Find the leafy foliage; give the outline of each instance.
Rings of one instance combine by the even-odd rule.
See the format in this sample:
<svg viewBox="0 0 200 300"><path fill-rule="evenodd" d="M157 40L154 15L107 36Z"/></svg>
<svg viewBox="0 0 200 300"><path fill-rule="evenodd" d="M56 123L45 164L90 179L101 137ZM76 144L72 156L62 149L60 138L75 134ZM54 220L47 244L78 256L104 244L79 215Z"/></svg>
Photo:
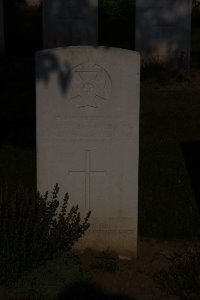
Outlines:
<svg viewBox="0 0 200 300"><path fill-rule="evenodd" d="M59 187L56 183L50 198L47 191L44 196L26 189L22 187L18 187L16 191L11 191L6 184L2 184L0 190L0 261L1 265L0 274L0 282L11 282L15 280L20 273L40 265L56 256L63 251L69 251L73 245L85 232L89 227L89 221L90 213L89 211L82 222L78 206L74 206L67 212L68 203L69 197L68 193L65 194L61 208L58 199Z"/></svg>

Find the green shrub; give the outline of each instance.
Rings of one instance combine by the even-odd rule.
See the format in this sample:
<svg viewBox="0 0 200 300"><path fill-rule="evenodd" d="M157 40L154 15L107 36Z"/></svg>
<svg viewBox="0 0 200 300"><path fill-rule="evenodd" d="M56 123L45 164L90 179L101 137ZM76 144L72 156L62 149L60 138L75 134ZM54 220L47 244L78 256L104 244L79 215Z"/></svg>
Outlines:
<svg viewBox="0 0 200 300"><path fill-rule="evenodd" d="M58 184L56 184L51 195L50 199L47 191L44 196L19 186L14 192L13 190L3 183L0 189L0 262L1 266L0 271L0 282L10 283L16 280L19 274L25 271L36 267L57 256L64 251L69 251L73 245L85 232L90 227L88 222L90 215L89 211L81 223L80 213L77 206L73 206L67 214L67 209L69 197L68 193L65 194L62 205L59 205L58 197L59 189Z"/></svg>

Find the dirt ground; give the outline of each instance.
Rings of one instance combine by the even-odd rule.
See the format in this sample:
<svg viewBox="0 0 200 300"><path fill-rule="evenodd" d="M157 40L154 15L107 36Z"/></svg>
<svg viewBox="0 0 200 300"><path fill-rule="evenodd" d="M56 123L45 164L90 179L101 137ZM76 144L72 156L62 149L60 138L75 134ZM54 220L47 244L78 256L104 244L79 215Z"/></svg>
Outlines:
<svg viewBox="0 0 200 300"><path fill-rule="evenodd" d="M178 297L168 294L160 288L154 279L155 275L158 275L161 269L167 269L169 266L169 261L166 257L175 252L180 252L186 247L200 246L200 243L196 242L180 241L171 241L152 239L144 239L139 241L138 246L138 257L134 260L118 260L118 270L114 272L107 272L104 270L99 270L91 267L94 256L86 253L81 257L83 265L83 270L90 273L92 277L101 289L107 293L127 295L128 299L145 300L178 300Z"/></svg>
<svg viewBox="0 0 200 300"><path fill-rule="evenodd" d="M168 295L158 287L153 277L157 275L162 268L167 268L169 264L166 256L175 251L181 251L185 245L196 246L195 242L181 241L169 241L153 239L144 239L138 241L138 254L137 259L128 260L126 259L116 261L117 270L107 270L108 264L103 267L97 264L95 266L97 254L88 250L80 256L82 271L94 281L101 290L107 294L124 295L121 299L140 300L178 300L178 297L173 297ZM13 299L13 291L0 286L0 300L15 299L21 299L15 295ZM115 297L111 299L119 299Z"/></svg>

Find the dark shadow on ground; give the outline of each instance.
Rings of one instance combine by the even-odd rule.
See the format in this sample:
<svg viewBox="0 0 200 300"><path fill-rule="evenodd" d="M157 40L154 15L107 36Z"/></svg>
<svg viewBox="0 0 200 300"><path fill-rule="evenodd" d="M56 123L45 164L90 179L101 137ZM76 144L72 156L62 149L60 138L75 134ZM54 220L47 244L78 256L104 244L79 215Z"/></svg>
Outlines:
<svg viewBox="0 0 200 300"><path fill-rule="evenodd" d="M137 300L134 298L135 299L128 297L130 296L122 295L105 293L95 284L86 281L82 281L74 284L70 286L65 288L60 294L58 298L58 300L69 300L67 299L74 300L84 300L82 299L91 300Z"/></svg>
<svg viewBox="0 0 200 300"><path fill-rule="evenodd" d="M186 142L181 144L181 146L184 156L186 165L191 181L193 189L196 199L199 210L200 212L200 141L193 141L189 142Z"/></svg>

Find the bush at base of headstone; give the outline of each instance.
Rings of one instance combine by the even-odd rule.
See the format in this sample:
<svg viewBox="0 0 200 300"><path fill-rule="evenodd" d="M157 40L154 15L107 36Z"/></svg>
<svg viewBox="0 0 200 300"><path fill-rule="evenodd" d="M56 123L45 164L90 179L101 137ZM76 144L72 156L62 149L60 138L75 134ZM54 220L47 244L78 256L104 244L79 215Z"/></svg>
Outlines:
<svg viewBox="0 0 200 300"><path fill-rule="evenodd" d="M56 184L49 198L47 191L43 197L39 193L35 194L35 191L31 191L22 187L12 188L6 184L0 184L0 242L0 284L9 284L14 282L18 279L19 275L26 271L33 269L56 257L60 254L71 249L73 245L84 233L90 226L88 222L90 215L90 211L82 221L80 217L78 206L74 206L67 212L69 196L65 194L62 205L59 205L58 196L59 188Z"/></svg>

